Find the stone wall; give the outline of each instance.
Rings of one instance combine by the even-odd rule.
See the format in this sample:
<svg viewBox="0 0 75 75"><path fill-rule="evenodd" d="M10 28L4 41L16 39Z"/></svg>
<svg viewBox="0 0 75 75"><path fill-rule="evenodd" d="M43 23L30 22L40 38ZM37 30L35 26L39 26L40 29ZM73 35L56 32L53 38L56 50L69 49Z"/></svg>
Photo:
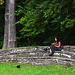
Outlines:
<svg viewBox="0 0 75 75"><path fill-rule="evenodd" d="M75 46L67 45L65 45L61 47L65 50L66 50L70 51L75 52Z"/></svg>
<svg viewBox="0 0 75 75"><path fill-rule="evenodd" d="M75 47L75 46L70 46L66 45L68 46L62 46L63 49L69 52L61 52L62 53L62 56L58 56L54 54L54 56L49 56L49 51L44 51L44 48L50 47L48 46L42 46L28 47L16 48L5 50L0 50L0 62L12 62L25 63L29 63L33 65L43 66L47 66L51 64L61 64L68 65L66 64L75 65L75 49L74 51ZM63 55L66 55L67 54L73 57L74 58L63 57ZM56 53L60 53L60 52L56 52Z"/></svg>

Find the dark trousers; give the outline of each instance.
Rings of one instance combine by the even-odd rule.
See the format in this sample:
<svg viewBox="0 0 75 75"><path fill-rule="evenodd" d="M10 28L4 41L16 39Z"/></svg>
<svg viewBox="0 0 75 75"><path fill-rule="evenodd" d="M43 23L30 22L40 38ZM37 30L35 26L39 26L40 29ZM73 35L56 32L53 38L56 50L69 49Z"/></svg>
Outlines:
<svg viewBox="0 0 75 75"><path fill-rule="evenodd" d="M50 48L53 53L56 51L61 51L61 48L56 47L53 45L51 45Z"/></svg>

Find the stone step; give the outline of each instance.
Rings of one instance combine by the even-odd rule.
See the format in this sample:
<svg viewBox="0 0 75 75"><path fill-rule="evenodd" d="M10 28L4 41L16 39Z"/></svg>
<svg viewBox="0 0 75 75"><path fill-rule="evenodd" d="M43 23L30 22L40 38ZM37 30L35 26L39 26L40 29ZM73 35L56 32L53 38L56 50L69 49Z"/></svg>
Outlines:
<svg viewBox="0 0 75 75"><path fill-rule="evenodd" d="M39 47L30 47L18 48L14 49L16 48L13 49L5 50L0 51L0 62L3 62L1 61L6 62L17 62L26 63L30 63L34 65L34 64L41 65L48 65L52 63L53 65L54 62L58 64L68 64L68 63L72 65L75 65L75 52L71 52L59 51L55 51L54 55L53 56L49 56L50 51L48 50L49 51L44 51L43 49L48 47L44 46L46 47L42 46L37 46ZM57 57L57 55L60 55L61 53L61 57Z"/></svg>
<svg viewBox="0 0 75 75"><path fill-rule="evenodd" d="M49 46L21 47L21 48L12 48L12 49L0 50L0 52L1 54L4 54L4 53L11 53L11 52L14 53L14 52L21 52L21 51L38 51L39 50L39 51L42 51L43 49L48 48ZM73 47L73 49L70 48L70 46L62 46L62 47L64 50L67 50L65 47L72 49L70 51L73 51L74 52L75 51L75 46L71 46L71 47ZM69 51L69 50L68 51Z"/></svg>
<svg viewBox="0 0 75 75"><path fill-rule="evenodd" d="M0 58L0 63L1 61L8 62L12 62L25 63L31 63L32 65L36 64L37 65L49 65L54 63L57 64L65 64L68 65L66 64L73 65L75 66L75 60L74 59L70 59L59 57L16 57L12 58L8 57L9 58L6 57L4 58Z"/></svg>
<svg viewBox="0 0 75 75"><path fill-rule="evenodd" d="M11 58L9 57L7 58L7 57L3 58L2 59L58 59L58 60L63 60L63 61L72 61L72 62L75 62L75 60L74 59L62 58L62 57L14 57L14 58ZM0 59L1 59L1 58Z"/></svg>
<svg viewBox="0 0 75 75"><path fill-rule="evenodd" d="M16 57L21 57L19 56L23 57L27 57L26 56L28 57L29 56L33 57L31 56L38 56L36 57L41 56L48 56L50 52L48 51L28 51L26 52L18 52L10 53L0 54L0 57L4 56L13 55L15 56L16 54ZM70 58L75 59L75 52L69 52L59 51L55 51L54 55L59 55L59 57L61 52L61 57L68 58Z"/></svg>
<svg viewBox="0 0 75 75"><path fill-rule="evenodd" d="M51 53L48 51L29 51L25 52L20 52L8 53L0 54L0 56L7 55L11 55L18 54L31 53L39 53L37 52L42 53ZM69 52L59 51L55 51L55 53L67 54L73 56L75 56L75 52Z"/></svg>
<svg viewBox="0 0 75 75"><path fill-rule="evenodd" d="M34 53L39 52L46 53L51 51L41 51L37 50L39 51L30 51L24 52L26 51L20 52L16 52L10 53L12 52L8 53L2 53L4 54L1 53L0 55L3 55L14 54L27 53ZM68 54L75 55L75 52L69 52L59 51L55 51L55 53L61 53Z"/></svg>

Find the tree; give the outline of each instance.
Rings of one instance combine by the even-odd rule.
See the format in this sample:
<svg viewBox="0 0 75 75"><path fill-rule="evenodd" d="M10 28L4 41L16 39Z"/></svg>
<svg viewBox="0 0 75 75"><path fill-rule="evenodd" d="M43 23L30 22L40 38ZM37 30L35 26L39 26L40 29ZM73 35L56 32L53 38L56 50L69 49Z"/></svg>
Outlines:
<svg viewBox="0 0 75 75"><path fill-rule="evenodd" d="M15 26L12 25L15 23L15 16L13 15L15 11L15 0L6 0L6 4L5 15L5 26L4 37L4 41L3 48L11 48L16 46L16 30Z"/></svg>
<svg viewBox="0 0 75 75"><path fill-rule="evenodd" d="M21 18L15 23L19 25L16 26L20 26L21 24L21 28L23 26L20 31L21 35L19 39L20 40L22 41L23 40L22 45L23 43L23 41L25 45L24 46L27 45L34 45L32 44L39 45L49 45L53 40L55 35L56 36L57 36L63 40L64 44L71 44L67 42L69 41L65 41L69 39L69 38L73 38L68 36L71 34L71 30L70 29L74 27L75 27L75 16L74 18L75 14L74 12L75 6L75 1L73 0L65 0L67 1L63 0L37 0L39 1L33 0L26 0L19 5L18 6L18 10L16 11L19 18ZM67 29L69 33L70 31L70 34L65 34L66 32ZM25 43L23 39L23 38L25 39L26 43L26 45ZM64 34L64 39L63 37ZM73 35L73 32L72 33ZM21 39L22 37L22 40Z"/></svg>

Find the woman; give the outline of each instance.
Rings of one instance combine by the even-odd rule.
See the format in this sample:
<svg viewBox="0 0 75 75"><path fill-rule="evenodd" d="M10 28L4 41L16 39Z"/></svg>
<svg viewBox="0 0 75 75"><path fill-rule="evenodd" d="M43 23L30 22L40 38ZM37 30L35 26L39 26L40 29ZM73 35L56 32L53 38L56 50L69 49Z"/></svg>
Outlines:
<svg viewBox="0 0 75 75"><path fill-rule="evenodd" d="M57 37L55 37L55 42L51 44L53 45L50 46L50 52L49 56L52 56L53 55L55 51L61 51L61 43Z"/></svg>

